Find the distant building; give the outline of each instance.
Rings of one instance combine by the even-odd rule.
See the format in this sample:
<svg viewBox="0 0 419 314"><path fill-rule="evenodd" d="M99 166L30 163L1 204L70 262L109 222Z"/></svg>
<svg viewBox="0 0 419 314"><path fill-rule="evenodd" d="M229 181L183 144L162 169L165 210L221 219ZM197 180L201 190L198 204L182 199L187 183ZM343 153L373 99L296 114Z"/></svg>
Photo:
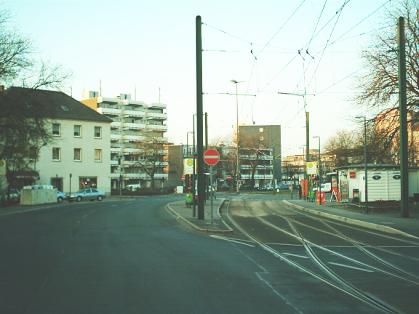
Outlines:
<svg viewBox="0 0 419 314"><path fill-rule="evenodd" d="M250 156L249 149L254 148L261 149L261 156L265 156L258 167L257 172L258 172L257 176L262 178L263 181L271 180L280 181L281 179L281 125L244 125L239 127L239 147L245 149L242 154ZM243 170L244 177L247 178L248 174L248 165L250 161L246 157L243 161L245 168L241 168L240 173ZM240 164L242 160L240 156ZM269 159L269 164L266 163Z"/></svg>
<svg viewBox="0 0 419 314"><path fill-rule="evenodd" d="M419 111L409 110L407 113L407 120L408 156L408 161L410 166L418 166L419 164ZM388 130L395 129L399 128L399 108L392 108L384 110L377 115L374 120L375 124L375 129L380 132L387 132ZM391 154L392 160L396 165L400 163L399 155L400 141L399 135L392 138L389 149Z"/></svg>
<svg viewBox="0 0 419 314"><path fill-rule="evenodd" d="M274 163L274 157L272 148L240 148L239 152L239 156L240 174L241 185L247 185L252 188L255 187L262 187L269 186L273 185L274 173L273 175Z"/></svg>
<svg viewBox="0 0 419 314"><path fill-rule="evenodd" d="M16 172L14 178L22 184L33 183L45 185L53 185L63 192L75 191L85 187L96 187L108 193L110 192L110 171L109 167L110 147L109 141L111 120L91 109L69 96L61 92L14 87L0 93L0 97L7 95L7 101L11 101L22 108L28 105L35 106L42 104L48 107L47 126L53 139L40 148L33 160L28 161L33 170L21 169Z"/></svg>
<svg viewBox="0 0 419 314"><path fill-rule="evenodd" d="M306 156L302 154L298 154L294 155L285 156L282 160L282 180L292 180L292 178L298 179L302 179L304 177L305 167L305 160ZM336 156L332 154L321 154L321 164L322 174L324 175L328 172L334 171L336 167ZM318 149L310 149L310 153L309 155L311 161L318 161Z"/></svg>
<svg viewBox="0 0 419 314"><path fill-rule="evenodd" d="M90 92L88 99L82 100L82 103L109 118L112 119L110 139L111 150L110 155L111 184L113 189L131 184L139 184L143 187L149 187L152 185L151 181L153 176L155 187L161 187L168 180L167 168L168 164L167 157L167 139L164 135L167 130L166 122L167 118L166 110L166 104L158 103L147 104L141 101L133 100L129 94L120 94L120 96L112 98L99 96L96 92Z"/></svg>

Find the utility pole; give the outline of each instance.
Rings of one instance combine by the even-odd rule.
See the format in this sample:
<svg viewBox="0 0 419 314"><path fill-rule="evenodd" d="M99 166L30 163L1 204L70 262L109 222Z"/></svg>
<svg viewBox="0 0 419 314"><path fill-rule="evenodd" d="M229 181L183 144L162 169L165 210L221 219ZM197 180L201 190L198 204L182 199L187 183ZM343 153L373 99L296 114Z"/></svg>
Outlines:
<svg viewBox="0 0 419 314"><path fill-rule="evenodd" d="M407 115L406 77L406 67L405 44L406 39L405 34L404 18L399 16L398 23L398 74L399 96L400 131L400 163L401 185L401 217L409 217L409 209L408 198L409 194L408 179L408 158Z"/></svg>
<svg viewBox="0 0 419 314"><path fill-rule="evenodd" d="M208 115L206 111L205 114L205 149L208 149Z"/></svg>
<svg viewBox="0 0 419 314"><path fill-rule="evenodd" d="M202 43L201 28L202 24L201 20L201 16L197 15L196 18L196 81L197 103L196 107L197 127L197 151L198 189L198 219L204 220L205 216L204 209L205 179L204 171L203 152L203 101L202 78Z"/></svg>
<svg viewBox="0 0 419 314"><path fill-rule="evenodd" d="M236 135L237 139L236 150L236 192L239 193L239 184L240 174L239 155L239 132L238 113L238 95L237 84L241 82L236 80L231 80L231 82L235 84L236 105Z"/></svg>
<svg viewBox="0 0 419 314"><path fill-rule="evenodd" d="M306 162L308 162L310 161L309 150L309 118L309 112L305 112L306 120ZM304 97L304 102L305 100L305 95Z"/></svg>
<svg viewBox="0 0 419 314"><path fill-rule="evenodd" d="M196 198L195 200L196 190L195 184L196 176L196 155L195 136L195 115L191 115L193 116L193 142L192 147L193 165L192 184L193 204L193 217L196 217Z"/></svg>
<svg viewBox="0 0 419 314"><path fill-rule="evenodd" d="M369 214L368 199L368 179L367 160L367 123L366 116L356 116L355 118L359 119L361 118L363 119L364 127L364 177L365 183L364 181L365 199L365 213Z"/></svg>

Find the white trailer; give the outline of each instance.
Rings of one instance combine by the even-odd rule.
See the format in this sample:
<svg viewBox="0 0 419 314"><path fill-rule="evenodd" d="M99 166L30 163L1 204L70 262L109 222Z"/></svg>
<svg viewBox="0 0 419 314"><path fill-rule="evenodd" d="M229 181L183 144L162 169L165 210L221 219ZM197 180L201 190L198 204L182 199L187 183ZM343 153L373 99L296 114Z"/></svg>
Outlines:
<svg viewBox="0 0 419 314"><path fill-rule="evenodd" d="M400 167L392 165L379 165L369 164L367 169L368 181L368 201L399 201L401 197ZM339 187L343 201L352 201L358 198L360 202L365 202L365 176L364 165L355 165L338 168ZM413 197L415 193L419 193L419 168L411 168L409 171L409 197Z"/></svg>

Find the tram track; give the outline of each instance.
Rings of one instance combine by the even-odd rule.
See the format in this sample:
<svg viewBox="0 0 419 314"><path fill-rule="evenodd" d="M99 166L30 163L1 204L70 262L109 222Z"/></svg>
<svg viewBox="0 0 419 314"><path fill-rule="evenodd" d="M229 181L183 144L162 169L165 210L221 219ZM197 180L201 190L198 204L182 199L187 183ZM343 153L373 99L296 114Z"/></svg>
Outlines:
<svg viewBox="0 0 419 314"><path fill-rule="evenodd" d="M237 230L247 237L264 250L291 266L319 280L333 288L338 290L372 307L385 313L401 313L401 311L386 303L373 295L369 294L354 286L336 273L321 260L314 251L313 247L321 248L321 246L306 240L291 221L287 219L287 222L291 228L291 232L274 225L258 215L252 215L260 222L276 230L286 234L293 239L298 239L302 244L310 259L317 267L318 271L314 271L300 262L294 260L284 253L261 241L254 235L245 230L230 214L230 209L227 209L226 214L228 218ZM326 251L353 261L353 259L326 248ZM253 210L247 206L245 201L243 205L248 213L253 213ZM358 263L365 267L369 267L375 269L374 267L358 261Z"/></svg>

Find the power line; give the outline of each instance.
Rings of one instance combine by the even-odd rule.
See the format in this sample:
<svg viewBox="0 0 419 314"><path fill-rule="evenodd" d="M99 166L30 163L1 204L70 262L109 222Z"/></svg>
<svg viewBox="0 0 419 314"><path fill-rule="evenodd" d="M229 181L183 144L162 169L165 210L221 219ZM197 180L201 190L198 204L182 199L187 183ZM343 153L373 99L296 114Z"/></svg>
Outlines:
<svg viewBox="0 0 419 314"><path fill-rule="evenodd" d="M316 93L316 95L324 94L325 92L326 91L342 82L358 73L363 69L361 68L357 70L352 72L341 79L340 79L327 87L320 91L321 92Z"/></svg>
<svg viewBox="0 0 419 314"><path fill-rule="evenodd" d="M323 13L328 0L325 0L325 1L322 8L318 18L314 29L311 37L307 45L307 46L306 50L308 51L310 45L314 37L314 35L316 31L318 26Z"/></svg>
<svg viewBox="0 0 419 314"><path fill-rule="evenodd" d="M345 1L337 13L338 14L335 22L330 33L325 45L323 49L320 57L316 67L311 78L309 83L308 86L310 86L312 81L316 74L321 62L325 52L329 44L331 38L338 22L342 13L344 8L351 0L345 0Z"/></svg>
<svg viewBox="0 0 419 314"><path fill-rule="evenodd" d="M391 2L391 0L387 0L379 6L374 10L367 15L355 24L352 26L331 43L331 45L334 44L347 34L349 33L358 26L362 23L367 19L373 15L390 2Z"/></svg>
<svg viewBox="0 0 419 314"><path fill-rule="evenodd" d="M266 43L263 47L259 52L257 56L260 56L264 50L268 47L271 42L279 33L299 10L306 0L302 0L295 10L292 13L280 27Z"/></svg>
<svg viewBox="0 0 419 314"><path fill-rule="evenodd" d="M204 25L215 30L224 34L231 37L243 42L247 42L245 43L252 45L252 41L249 40L239 36L235 35L223 30L222 29L215 26L210 25L207 23L201 23Z"/></svg>

